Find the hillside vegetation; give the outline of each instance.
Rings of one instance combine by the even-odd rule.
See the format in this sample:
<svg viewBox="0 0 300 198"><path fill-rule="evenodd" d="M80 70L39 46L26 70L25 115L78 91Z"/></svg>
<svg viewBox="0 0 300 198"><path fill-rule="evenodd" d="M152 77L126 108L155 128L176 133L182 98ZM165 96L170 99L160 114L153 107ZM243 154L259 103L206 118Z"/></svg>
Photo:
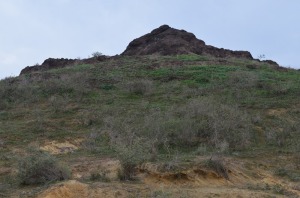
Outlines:
<svg viewBox="0 0 300 198"><path fill-rule="evenodd" d="M291 156L289 163L294 165L288 168L281 164L271 170L284 178L289 178L295 182L300 182L300 99L300 71L276 67L264 62L242 59L226 59L196 55L150 56L117 56L89 64L75 64L67 67L35 72L5 79L0 81L0 166L2 170L0 177L0 193L9 194L19 188L18 184L27 183L26 178L18 182L18 164L21 158L30 154L29 148L38 149L49 142L77 142L78 149L66 154L55 155L59 161L68 166L76 159L90 155L94 159L106 157L119 160L123 170L119 173L119 180L135 179L137 168L147 162L168 164L171 171L180 163L192 164L194 158L207 155L209 159L219 158L213 162L223 164L219 161L220 156L242 158L253 158L261 156L275 156L279 153ZM228 174L209 161L205 166L210 166L220 175L226 179ZM95 179L103 178L103 175L95 174L91 177Z"/></svg>

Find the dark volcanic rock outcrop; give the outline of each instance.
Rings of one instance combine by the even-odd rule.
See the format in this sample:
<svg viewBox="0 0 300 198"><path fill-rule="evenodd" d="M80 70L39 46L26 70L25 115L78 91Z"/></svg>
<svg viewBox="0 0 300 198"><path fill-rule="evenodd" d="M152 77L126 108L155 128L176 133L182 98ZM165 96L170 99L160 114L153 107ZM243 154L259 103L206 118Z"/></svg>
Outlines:
<svg viewBox="0 0 300 198"><path fill-rule="evenodd" d="M72 66L76 64L91 64L103 61L109 58L109 57L102 55L104 56L99 56L91 58L84 59L80 60L76 59L54 58L49 58L44 61L41 65L29 66L25 67L21 72L20 75L25 74L26 74L38 71L42 71L51 69L62 68L68 66Z"/></svg>
<svg viewBox="0 0 300 198"><path fill-rule="evenodd" d="M164 55L190 54L193 53L193 54L204 55L206 54L221 58L230 57L253 59L252 55L246 51L234 51L221 48L217 48L212 46L206 45L204 41L197 39L195 35L184 30L180 30L172 28L167 25L164 25L145 35L130 42L127 48L121 55L135 56L136 55L149 55L153 54Z"/></svg>
<svg viewBox="0 0 300 198"><path fill-rule="evenodd" d="M58 68L66 67L66 66L74 64L76 60L74 59L68 59L62 58L58 59L52 58L47 58L41 65L29 66L25 67L21 72L20 75L30 73L36 71L46 70Z"/></svg>

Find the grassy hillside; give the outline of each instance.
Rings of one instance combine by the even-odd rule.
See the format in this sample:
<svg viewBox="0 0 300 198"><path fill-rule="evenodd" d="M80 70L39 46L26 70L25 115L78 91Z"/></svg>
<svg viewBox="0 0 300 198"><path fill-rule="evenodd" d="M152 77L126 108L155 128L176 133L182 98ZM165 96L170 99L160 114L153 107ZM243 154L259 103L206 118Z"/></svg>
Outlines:
<svg viewBox="0 0 300 198"><path fill-rule="evenodd" d="M130 172L132 167L147 161L170 161L176 156L179 160L185 161L200 155L211 155L215 153L226 155L252 156L258 153L271 153L282 152L297 156L293 159L300 161L299 153L300 149L300 72L296 70L277 68L266 63L239 59L223 59L194 55L171 56L114 57L99 63L78 65L4 79L0 83L0 155L1 159L0 166L4 167L11 166L16 167L19 159L28 147L41 145L48 141L81 140L80 149L71 154L68 159L86 155L107 156L121 160L121 164ZM3 181L10 175L4 174L0 176ZM61 161L66 160L64 156L59 156Z"/></svg>

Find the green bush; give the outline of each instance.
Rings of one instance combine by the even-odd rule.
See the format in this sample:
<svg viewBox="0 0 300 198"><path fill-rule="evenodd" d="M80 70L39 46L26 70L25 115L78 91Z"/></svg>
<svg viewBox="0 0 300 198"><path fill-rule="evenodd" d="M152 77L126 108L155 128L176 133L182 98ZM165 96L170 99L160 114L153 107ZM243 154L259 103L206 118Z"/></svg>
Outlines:
<svg viewBox="0 0 300 198"><path fill-rule="evenodd" d="M65 180L69 178L70 177L70 173L67 168L58 163L58 161L54 157L47 153L40 151L39 151L33 150L35 151L30 151L31 153L27 156L21 159L20 160L18 166L18 177L20 181L20 184L25 185L45 184L49 182Z"/></svg>

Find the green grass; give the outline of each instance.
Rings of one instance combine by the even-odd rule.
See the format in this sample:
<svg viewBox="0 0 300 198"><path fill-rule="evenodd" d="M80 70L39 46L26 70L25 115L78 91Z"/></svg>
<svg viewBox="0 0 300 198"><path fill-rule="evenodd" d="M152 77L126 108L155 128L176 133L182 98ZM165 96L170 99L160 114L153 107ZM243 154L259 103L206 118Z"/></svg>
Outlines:
<svg viewBox="0 0 300 198"><path fill-rule="evenodd" d="M16 82L9 86L5 84L5 79L0 84L3 86L1 94L5 102L7 107L2 110L0 114L0 120L11 120L17 123L18 119L8 116L10 112L16 110L21 106L25 106L24 111L24 115L32 111L28 108L34 105L38 108L43 105L47 109L45 114L49 114L49 98L56 95L57 99L51 107L59 109L60 112L55 112L57 118L65 118L72 121L78 112L69 109L66 104L73 104L80 108L86 109L92 107L93 109L101 111L101 105L108 105L109 108L131 108L139 111L138 103L146 103L149 108L157 107L162 108L170 106L170 103L174 103L180 106L186 103L188 99L196 98L204 96L211 97L218 101L222 101L233 102L246 108L287 108L297 103L300 91L300 83L299 72L294 70L290 70L283 72L263 66L259 69L254 70L250 70L242 64L233 66L229 65L197 65L197 61L205 61L211 58L195 55L180 55L175 57L181 65L165 66L173 57L158 57L154 58L148 57L143 57L138 60L134 58L128 57L121 58L107 62L102 62L97 65L77 65L59 69L50 70L46 72L55 75L43 81L29 80L27 84L20 86L19 78L16 78ZM124 89L127 82L141 79L153 80L153 89L151 93L146 95L141 95L129 93ZM242 77L238 82L240 81L241 85L231 82L232 76L239 75L239 71L247 75L253 75L257 77L257 82L250 86L245 85ZM28 119L20 118L20 124L16 124L9 131L23 132L27 130L31 134L33 129L27 128L23 123L34 119L29 116ZM146 69L152 62L161 64L161 66L153 69ZM33 94L27 95L26 89ZM8 90L14 90L10 94ZM66 99L67 103L63 104Z"/></svg>
<svg viewBox="0 0 300 198"><path fill-rule="evenodd" d="M72 72L80 72L88 70L93 68L94 66L90 64L78 64L80 65L70 66L71 67L58 68L50 70L47 72L54 74L59 74L67 72L69 73Z"/></svg>
<svg viewBox="0 0 300 198"><path fill-rule="evenodd" d="M80 149L67 155L58 156L59 160L66 161L84 156L121 158L125 162L134 158L137 164L147 160L171 164L190 162L198 156L209 156L217 152L226 155L237 154L242 158L265 156L270 153L276 155L279 151L295 155L299 153L300 123L299 103L300 89L300 72L295 70L279 71L265 64L257 63L258 67L250 70L246 65L255 64L246 60L234 59L219 65L217 58L194 55L181 55L179 56L165 56L119 57L91 65L78 65L36 73L31 75L5 79L0 81L0 148L1 166L15 167L19 156L14 150L24 150L30 145L38 145L51 140L62 141L79 138L85 139ZM282 177L294 181L299 181L299 172L292 170L286 172L279 170ZM269 111L284 109L283 113L270 115ZM0 176L0 181L5 181L4 177Z"/></svg>
<svg viewBox="0 0 300 198"><path fill-rule="evenodd" d="M210 60L208 57L199 55L186 55L182 54L184 55L178 55L175 57L179 60L184 61L206 61Z"/></svg>

